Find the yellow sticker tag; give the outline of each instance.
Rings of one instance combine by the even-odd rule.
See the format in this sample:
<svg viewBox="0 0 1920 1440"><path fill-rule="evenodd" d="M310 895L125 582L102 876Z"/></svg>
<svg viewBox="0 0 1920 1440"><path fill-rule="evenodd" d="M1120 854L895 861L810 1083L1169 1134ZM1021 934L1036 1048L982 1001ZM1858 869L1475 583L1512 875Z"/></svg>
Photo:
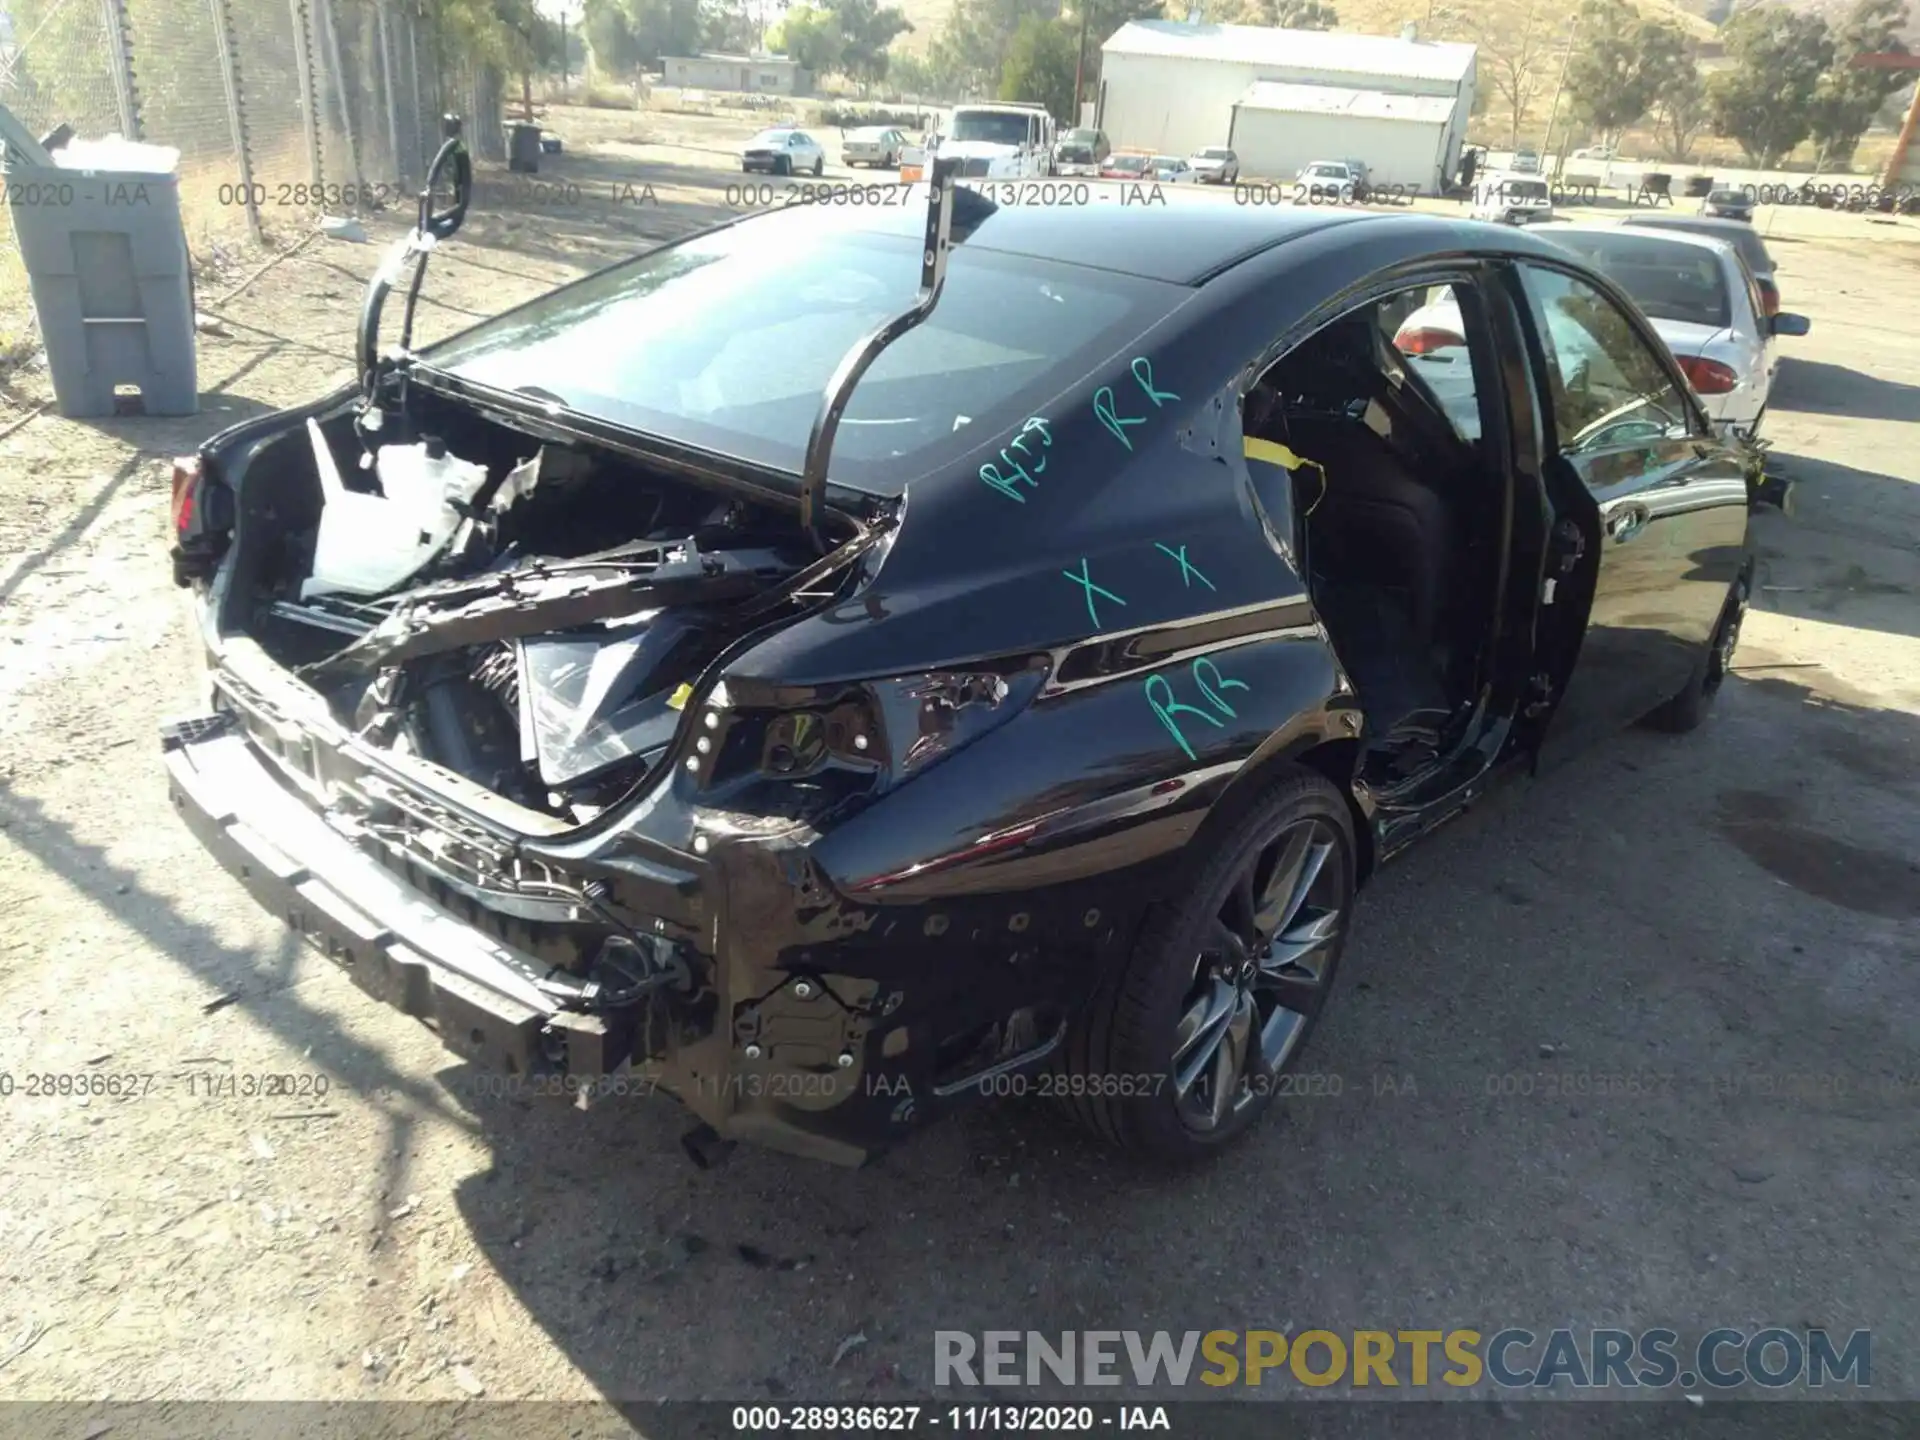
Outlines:
<svg viewBox="0 0 1920 1440"><path fill-rule="evenodd" d="M1244 454L1246 458L1279 465L1289 470L1297 469L1303 464L1311 464L1280 443L1253 437L1244 437Z"/></svg>
<svg viewBox="0 0 1920 1440"><path fill-rule="evenodd" d="M669 708L677 711L683 710L693 694L693 686L688 683L683 683L671 694L667 702Z"/></svg>

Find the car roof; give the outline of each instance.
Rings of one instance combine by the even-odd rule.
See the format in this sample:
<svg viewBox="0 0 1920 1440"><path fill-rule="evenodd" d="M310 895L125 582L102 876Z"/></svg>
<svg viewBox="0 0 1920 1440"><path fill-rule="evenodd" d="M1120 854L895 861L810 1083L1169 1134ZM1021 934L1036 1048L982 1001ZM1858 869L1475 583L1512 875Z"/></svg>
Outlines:
<svg viewBox="0 0 1920 1440"><path fill-rule="evenodd" d="M1662 232L1658 238L1715 252L1727 252L1738 256L1738 251L1731 241L1717 237L1659 227ZM1602 236L1617 235L1625 231L1630 235L1643 227L1615 224L1569 224L1555 227L1552 233L1557 236L1569 234Z"/></svg>
<svg viewBox="0 0 1920 1440"><path fill-rule="evenodd" d="M997 205L969 227L967 209L955 208L955 246L1116 272L1193 287L1253 256L1296 239L1350 223L1432 232L1435 249L1458 247L1458 222L1409 214L1389 216L1357 209L1167 204L1052 206ZM917 194L905 204L862 208L809 206L780 207L729 223L771 226L775 223L832 230L919 237L924 230L924 187L913 186ZM1487 235L1498 249L1506 227L1486 226Z"/></svg>
<svg viewBox="0 0 1920 1440"><path fill-rule="evenodd" d="M1756 276L1773 277L1775 264L1762 236L1750 223L1718 217L1696 216L1630 218L1626 223L1636 229L1651 230L1669 236L1688 234L1711 237L1729 244L1740 254Z"/></svg>
<svg viewBox="0 0 1920 1440"><path fill-rule="evenodd" d="M1463 250L1586 264L1530 230L1443 215L1333 207L1267 207L1174 203L1121 206L998 206L963 231L967 215L955 212L955 244L976 249L1103 270L1179 285L1198 286L1274 249L1338 228L1354 227L1354 240L1376 255L1381 267L1422 256L1458 254ZM904 205L853 208L813 206L780 207L729 223L764 225L778 223L917 237L923 233L924 206L912 199Z"/></svg>

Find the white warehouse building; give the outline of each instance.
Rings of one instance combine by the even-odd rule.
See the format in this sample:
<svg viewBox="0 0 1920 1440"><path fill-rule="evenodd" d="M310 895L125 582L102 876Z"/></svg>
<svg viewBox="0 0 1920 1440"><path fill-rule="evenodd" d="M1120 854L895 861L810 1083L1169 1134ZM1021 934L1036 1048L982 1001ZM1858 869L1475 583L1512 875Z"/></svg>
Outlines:
<svg viewBox="0 0 1920 1440"><path fill-rule="evenodd" d="M1476 46L1418 40L1411 27L1399 38L1330 32L1149 20L1127 23L1104 44L1095 123L1117 148L1187 156L1205 147L1227 145L1237 152L1243 177L1288 180L1312 160L1362 160L1376 186L1401 186L1436 194L1456 168L1475 94Z"/></svg>

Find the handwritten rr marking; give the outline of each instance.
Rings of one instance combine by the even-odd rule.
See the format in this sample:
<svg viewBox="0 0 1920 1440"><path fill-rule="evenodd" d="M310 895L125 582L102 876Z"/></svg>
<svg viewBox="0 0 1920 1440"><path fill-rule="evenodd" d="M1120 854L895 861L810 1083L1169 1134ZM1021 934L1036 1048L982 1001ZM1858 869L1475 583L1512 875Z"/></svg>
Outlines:
<svg viewBox="0 0 1920 1440"><path fill-rule="evenodd" d="M1145 417L1129 418L1121 416L1115 410L1114 390L1110 386L1099 389L1093 397L1093 410L1099 420L1130 452L1133 448L1132 442L1125 432L1125 428L1145 424Z"/></svg>
<svg viewBox="0 0 1920 1440"><path fill-rule="evenodd" d="M1144 693L1156 717L1173 737L1189 760L1197 759L1196 752L1182 731L1178 717L1182 715L1194 716L1217 728L1223 728L1225 722L1209 711L1178 700L1172 684L1163 676L1155 672L1144 683ZM1200 657L1192 662L1190 669L1193 680L1210 706L1228 718L1237 718L1237 713L1219 692L1223 690L1249 690L1248 684L1223 675L1212 658ZM1211 684L1203 670L1211 674Z"/></svg>
<svg viewBox="0 0 1920 1440"><path fill-rule="evenodd" d="M1195 681L1210 704L1230 718L1237 718L1237 712L1216 692L1215 685L1221 690L1249 690L1247 684L1224 676L1210 657L1200 657L1192 662L1191 671ZM1213 684L1209 683L1203 668L1213 676Z"/></svg>
<svg viewBox="0 0 1920 1440"><path fill-rule="evenodd" d="M1158 408L1166 401L1178 401L1180 397L1171 392L1157 390L1153 383L1151 362L1146 356L1134 358L1130 367L1134 377L1148 398Z"/></svg>
<svg viewBox="0 0 1920 1440"><path fill-rule="evenodd" d="M1176 551L1163 544L1156 542L1156 548L1173 560L1180 566L1184 586L1189 589L1195 577L1211 591L1217 591L1217 587L1196 567L1187 558L1187 548L1184 544Z"/></svg>
<svg viewBox="0 0 1920 1440"><path fill-rule="evenodd" d="M1108 385L1096 391L1092 403L1093 412L1106 429L1131 452L1133 444L1125 430L1145 422L1146 417L1128 417L1118 414L1114 389ZM1177 401L1181 398L1175 393L1157 388L1154 382L1151 360L1145 356L1137 356L1130 362L1130 371L1139 388L1157 410L1169 401Z"/></svg>
<svg viewBox="0 0 1920 1440"><path fill-rule="evenodd" d="M1127 602L1121 597L1091 581L1088 561L1083 557L1079 573L1068 571L1060 572L1067 578L1082 586L1090 618L1096 630L1100 629L1101 624L1093 598L1097 595L1124 607Z"/></svg>

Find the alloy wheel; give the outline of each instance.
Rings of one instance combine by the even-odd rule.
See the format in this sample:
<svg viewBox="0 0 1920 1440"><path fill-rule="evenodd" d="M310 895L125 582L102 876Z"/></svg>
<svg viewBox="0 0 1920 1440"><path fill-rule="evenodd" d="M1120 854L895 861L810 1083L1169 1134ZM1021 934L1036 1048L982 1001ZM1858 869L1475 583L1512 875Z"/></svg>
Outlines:
<svg viewBox="0 0 1920 1440"><path fill-rule="evenodd" d="M1309 816L1287 826L1251 856L1236 877L1204 937L1175 1030L1172 1070L1176 1111L1189 1130L1209 1134L1262 1097L1299 1045L1322 1006L1345 919L1346 897L1339 836L1324 819Z"/></svg>

